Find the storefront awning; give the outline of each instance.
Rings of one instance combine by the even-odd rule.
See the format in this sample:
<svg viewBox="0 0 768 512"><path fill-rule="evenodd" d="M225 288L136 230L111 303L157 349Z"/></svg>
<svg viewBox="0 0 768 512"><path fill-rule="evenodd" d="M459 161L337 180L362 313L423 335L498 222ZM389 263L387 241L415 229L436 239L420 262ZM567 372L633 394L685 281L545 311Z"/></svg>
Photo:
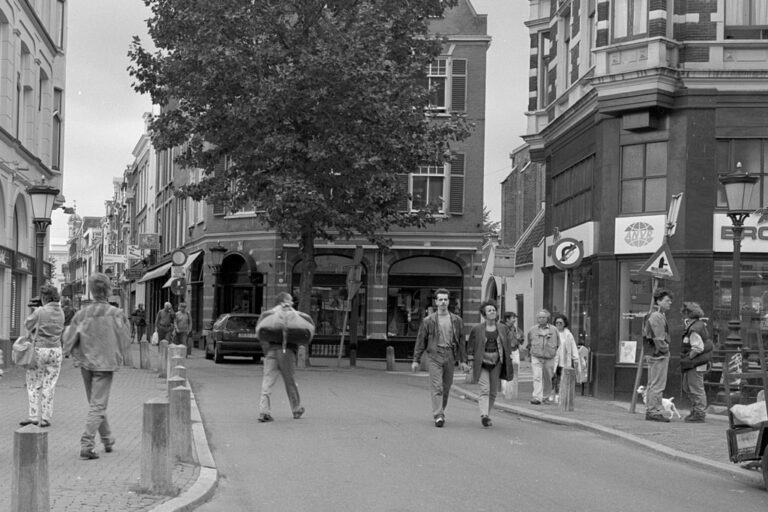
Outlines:
<svg viewBox="0 0 768 512"><path fill-rule="evenodd" d="M172 276L166 281L162 287L162 288L166 288L170 287L172 283L172 282L177 278Z"/></svg>
<svg viewBox="0 0 768 512"><path fill-rule="evenodd" d="M148 272L137 282L140 283L145 282L161 277L168 272L172 264L169 262L158 267Z"/></svg>
<svg viewBox="0 0 768 512"><path fill-rule="evenodd" d="M183 266L183 270L185 277L188 270L199 256L203 254L203 250L199 250L189 255L186 261ZM176 277L172 276L163 284L162 288L169 288Z"/></svg>

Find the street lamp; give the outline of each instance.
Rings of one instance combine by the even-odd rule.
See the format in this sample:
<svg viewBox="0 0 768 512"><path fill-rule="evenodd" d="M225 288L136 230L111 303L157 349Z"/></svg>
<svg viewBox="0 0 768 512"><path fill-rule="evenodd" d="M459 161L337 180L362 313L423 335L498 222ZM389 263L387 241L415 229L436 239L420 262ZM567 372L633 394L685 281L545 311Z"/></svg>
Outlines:
<svg viewBox="0 0 768 512"><path fill-rule="evenodd" d="M753 210L750 207L752 195L758 180L758 176L750 176L747 171L742 171L742 164L738 161L736 171L730 174L724 175L719 178L720 183L724 185L728 207L727 215L732 220L733 244L733 266L731 300L731 318L728 324L729 333L726 339L726 346L733 351L740 352L742 344L742 339L740 334L741 326L741 307L740 303L741 293L741 274L740 270L741 248L741 241L744 229L743 223Z"/></svg>
<svg viewBox="0 0 768 512"><path fill-rule="evenodd" d="M35 279L33 283L33 290L36 294L43 281L43 270L44 248L46 233L48 227L51 223L51 216L55 199L59 195L60 190L46 184L44 177L40 184L31 186L26 189L27 193L30 197L32 205L32 211L36 234L36 258Z"/></svg>
<svg viewBox="0 0 768 512"><path fill-rule="evenodd" d="M209 266L213 272L214 280L213 311L212 324L215 322L218 315L218 298L219 278L221 270L224 254L228 250L217 241L217 245L209 248L211 259Z"/></svg>

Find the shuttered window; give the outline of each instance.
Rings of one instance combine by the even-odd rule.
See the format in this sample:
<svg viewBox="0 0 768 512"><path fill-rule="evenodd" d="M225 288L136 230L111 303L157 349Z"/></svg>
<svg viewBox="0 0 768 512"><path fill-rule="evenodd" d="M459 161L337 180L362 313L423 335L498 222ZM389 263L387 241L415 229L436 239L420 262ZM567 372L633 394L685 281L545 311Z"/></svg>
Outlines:
<svg viewBox="0 0 768 512"><path fill-rule="evenodd" d="M467 63L466 59L455 59L452 61L451 92L451 110L457 112L462 112L466 111L466 97L467 75Z"/></svg>
<svg viewBox="0 0 768 512"><path fill-rule="evenodd" d="M464 194L465 172L465 154L460 153L455 155L451 162L450 168L449 197L448 213L455 215L460 215L464 213Z"/></svg>
<svg viewBox="0 0 768 512"><path fill-rule="evenodd" d="M430 110L439 113L450 111L459 112L465 112L467 100L467 59L457 59L439 58L429 65L427 72L427 84L430 89Z"/></svg>

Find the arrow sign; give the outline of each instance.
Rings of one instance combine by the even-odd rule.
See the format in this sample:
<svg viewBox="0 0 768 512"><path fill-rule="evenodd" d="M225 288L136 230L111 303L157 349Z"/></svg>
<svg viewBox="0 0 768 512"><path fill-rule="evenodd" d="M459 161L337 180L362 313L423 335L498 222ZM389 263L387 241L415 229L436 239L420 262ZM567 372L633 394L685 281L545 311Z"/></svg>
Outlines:
<svg viewBox="0 0 768 512"><path fill-rule="evenodd" d="M643 274L650 275L659 279L666 279L679 281L679 273L672 257L670 249L666 242L644 263L639 272Z"/></svg>

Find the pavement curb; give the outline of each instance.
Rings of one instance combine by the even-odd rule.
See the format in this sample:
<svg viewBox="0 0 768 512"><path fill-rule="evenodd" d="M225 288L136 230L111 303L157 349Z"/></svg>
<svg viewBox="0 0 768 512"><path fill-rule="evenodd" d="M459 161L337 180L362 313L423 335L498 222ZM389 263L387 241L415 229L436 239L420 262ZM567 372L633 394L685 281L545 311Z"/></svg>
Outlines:
<svg viewBox="0 0 768 512"><path fill-rule="evenodd" d="M724 474L736 480L763 488L765 484L761 474L740 467L736 465L730 465L710 460L674 449L655 442L646 440L632 434L593 423L534 411L527 408L500 403L495 403L494 408L522 416L550 423L579 428L619 439L625 442L651 450L670 458L678 460L712 471ZM478 401L478 395L459 386L454 384L451 392L461 398Z"/></svg>
<svg viewBox="0 0 768 512"><path fill-rule="evenodd" d="M192 435L196 458L199 468L198 478L189 488L178 496L151 509L152 512L187 512L193 510L211 498L217 486L218 478L218 471L208 443L199 409L194 395L191 391L191 407Z"/></svg>

